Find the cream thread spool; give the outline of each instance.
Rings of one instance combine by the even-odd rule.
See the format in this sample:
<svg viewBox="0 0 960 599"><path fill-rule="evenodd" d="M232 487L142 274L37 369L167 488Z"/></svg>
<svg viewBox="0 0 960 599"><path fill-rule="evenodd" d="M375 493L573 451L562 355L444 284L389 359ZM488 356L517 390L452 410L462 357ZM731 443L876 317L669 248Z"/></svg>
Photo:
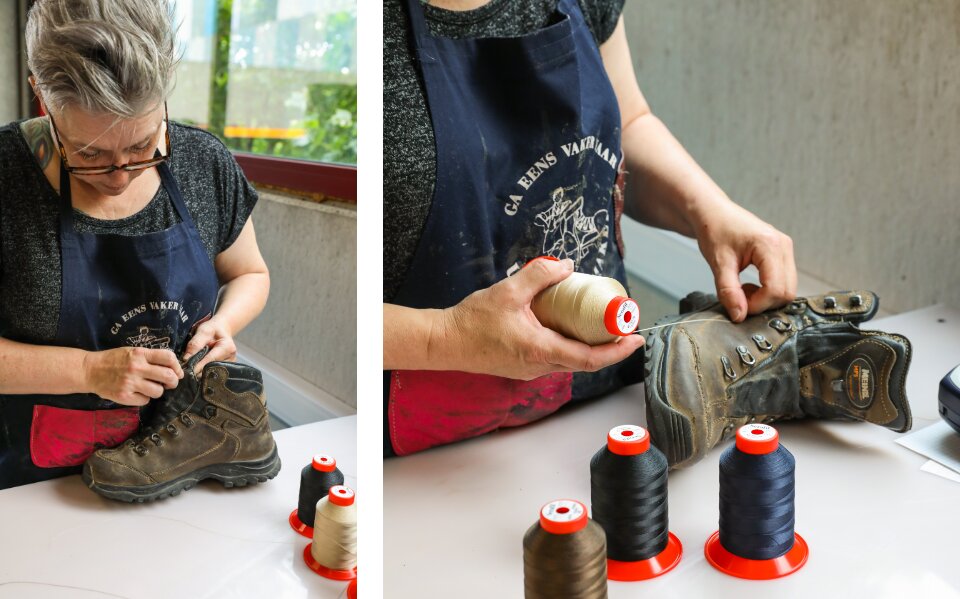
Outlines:
<svg viewBox="0 0 960 599"><path fill-rule="evenodd" d="M330 488L328 495L317 502L313 542L307 545L304 551L304 560L310 569L324 577L336 580L346 580L355 579L357 574L357 516L354 490L340 484Z"/></svg>
<svg viewBox="0 0 960 599"><path fill-rule="evenodd" d="M634 333L639 323L639 307L636 302L627 296L627 291L619 281L611 278L573 272L567 279L546 289L537 295L531 304L532 310L542 325L570 338L592 345L603 344Z"/></svg>

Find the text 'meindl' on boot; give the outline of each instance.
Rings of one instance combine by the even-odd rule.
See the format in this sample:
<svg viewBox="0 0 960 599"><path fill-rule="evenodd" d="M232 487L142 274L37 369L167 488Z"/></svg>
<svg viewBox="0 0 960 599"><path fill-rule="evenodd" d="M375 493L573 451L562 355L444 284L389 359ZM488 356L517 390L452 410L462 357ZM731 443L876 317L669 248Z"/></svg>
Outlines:
<svg viewBox="0 0 960 599"><path fill-rule="evenodd" d="M911 343L901 335L862 329L857 326L876 315L880 299L870 291L845 291L797 299L783 307L748 317L741 323L732 323L713 295L692 293L681 301L681 314L656 322L673 325L653 330L647 338L645 358L645 389L648 426L654 444L665 453L672 468L693 464L723 439L731 437L742 424L808 417L856 419L877 424L898 432L909 430L913 421L904 385L911 358Z"/></svg>
<svg viewBox="0 0 960 599"><path fill-rule="evenodd" d="M140 432L120 446L95 452L84 465L82 478L89 488L107 498L130 502L145 502L177 495L205 479L219 480L225 487L239 487L268 481L278 474L281 464L270 428L260 371L248 365L230 362L210 362L197 377L193 369L206 352L201 352L187 361L183 368L185 375L176 389L167 392L158 400L154 414L141 428Z"/></svg>

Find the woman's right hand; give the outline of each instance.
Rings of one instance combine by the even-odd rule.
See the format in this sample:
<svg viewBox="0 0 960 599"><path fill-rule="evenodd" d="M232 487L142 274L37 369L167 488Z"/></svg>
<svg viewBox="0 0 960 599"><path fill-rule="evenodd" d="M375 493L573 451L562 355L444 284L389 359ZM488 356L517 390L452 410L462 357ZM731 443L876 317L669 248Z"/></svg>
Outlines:
<svg viewBox="0 0 960 599"><path fill-rule="evenodd" d="M114 349L87 353L84 357L83 365L86 387L89 391L101 397L123 405L134 406L146 405L150 399L159 398L165 389L174 389L184 374L175 354L170 350L133 347L123 347Z"/></svg>
<svg viewBox="0 0 960 599"><path fill-rule="evenodd" d="M457 305L442 311L438 338L431 344L431 362L447 364L451 369L529 380L554 372L595 371L623 360L642 346L645 340L639 335L630 335L613 342L595 346L569 339L541 325L531 309L531 302L539 292L567 278L573 271L573 261L534 260L514 275L487 288L472 293Z"/></svg>

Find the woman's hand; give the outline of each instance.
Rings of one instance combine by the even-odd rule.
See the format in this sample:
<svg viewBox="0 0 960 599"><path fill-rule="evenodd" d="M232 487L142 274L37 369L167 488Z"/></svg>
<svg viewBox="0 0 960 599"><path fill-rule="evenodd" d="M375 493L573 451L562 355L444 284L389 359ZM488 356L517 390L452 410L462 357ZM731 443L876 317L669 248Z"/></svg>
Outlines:
<svg viewBox="0 0 960 599"><path fill-rule="evenodd" d="M123 405L134 406L146 405L150 399L159 398L165 389L175 389L184 374L175 354L169 350L134 347L123 347L109 350L86 353L83 360L83 369L86 389L99 396Z"/></svg>
<svg viewBox="0 0 960 599"><path fill-rule="evenodd" d="M237 350L230 327L224 319L215 316L198 326L193 336L187 344L183 357L184 362L205 347L210 348L208 352L197 364L194 370L197 374L201 373L206 364L216 361L235 361L237 356Z"/></svg>
<svg viewBox="0 0 960 599"><path fill-rule="evenodd" d="M643 345L644 339L638 335L629 335L617 341L593 347L581 342L569 339L541 325L531 310L531 301L542 290L567 278L573 271L573 261L535 260L513 276L485 289L474 292L457 305L440 312L439 323L428 344L428 362L444 364L451 369L495 375L510 378L528 380L557 371L595 371L623 360Z"/></svg>
<svg viewBox="0 0 960 599"><path fill-rule="evenodd" d="M783 305L795 298L797 289L797 274L791 238L734 203L726 200L714 204L712 209L694 225L700 250L713 271L718 299L726 309L732 321L741 323L748 314L754 314ZM759 270L761 286L740 283L740 271L752 264Z"/></svg>

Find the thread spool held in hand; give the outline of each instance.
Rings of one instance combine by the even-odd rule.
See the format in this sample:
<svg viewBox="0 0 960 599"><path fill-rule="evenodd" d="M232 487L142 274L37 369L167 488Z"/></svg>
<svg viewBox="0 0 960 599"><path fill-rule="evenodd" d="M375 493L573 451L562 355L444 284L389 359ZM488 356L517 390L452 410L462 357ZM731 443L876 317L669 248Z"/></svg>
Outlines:
<svg viewBox="0 0 960 599"><path fill-rule="evenodd" d="M302 468L298 507L292 511L288 519L291 526L296 532L308 538L313 538L313 529L312 525L315 519L315 511L317 502L328 494L329 489L335 485L343 485L344 477L341 471L337 468L335 459L331 456L324 454L318 454L313 457L311 463Z"/></svg>
<svg viewBox="0 0 960 599"><path fill-rule="evenodd" d="M607 542L607 570L609 580L626 581L646 580L664 574L674 568L682 558L682 544L668 529L667 478L668 462L663 453L650 444L650 434L640 426L622 425L609 430L606 444L591 459L591 496L593 519L605 530Z"/></svg>
<svg viewBox="0 0 960 599"><path fill-rule="evenodd" d="M304 560L310 569L324 577L336 580L346 580L355 579L357 574L356 564L357 528L357 515L354 490L342 485L336 485L330 488L328 496L317 502L313 541L304 549Z"/></svg>
<svg viewBox="0 0 960 599"><path fill-rule="evenodd" d="M737 430L735 445L724 451L720 459L720 507L719 530L710 537L705 546L705 558L718 570L736 577L758 580L778 578L795 572L806 563L809 551L805 541L795 530L795 458L780 442L777 431L772 427L762 424L748 424Z"/></svg>
<svg viewBox="0 0 960 599"><path fill-rule="evenodd" d="M573 500L557 500L544 505L540 512L539 520L528 529L523 538L524 572L525 599L607 599L606 555L606 541L603 529L587 517L586 507L581 502Z"/></svg>
<svg viewBox="0 0 960 599"><path fill-rule="evenodd" d="M540 292L531 303L531 309L541 324L569 338L578 340L591 345L603 344L633 333L639 324L639 305L628 297L626 290L620 282L612 278L574 272L566 279Z"/></svg>

